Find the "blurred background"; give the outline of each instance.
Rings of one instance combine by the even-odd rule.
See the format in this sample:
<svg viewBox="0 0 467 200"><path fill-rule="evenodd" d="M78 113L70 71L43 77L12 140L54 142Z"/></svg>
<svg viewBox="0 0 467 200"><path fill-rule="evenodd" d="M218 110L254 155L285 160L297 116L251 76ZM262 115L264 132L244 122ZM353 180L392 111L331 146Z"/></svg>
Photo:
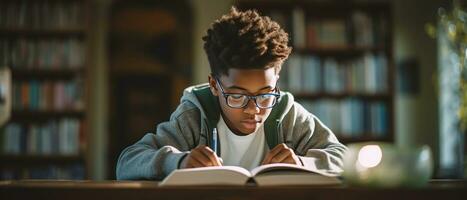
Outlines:
<svg viewBox="0 0 467 200"><path fill-rule="evenodd" d="M167 120L178 104L184 88L190 85L206 82L210 70L203 48L202 38L212 22L227 12L233 4L242 10L253 8L277 21L290 35L293 53L284 65L280 82L281 89L291 91L299 102L331 128L343 143L370 141L391 142L402 148L428 144L434 155L435 167L434 178L464 178L465 130L461 120L466 120L463 88L466 47L467 17L461 10L465 4L461 1L437 0L340 0L179 0L173 1L149 0L0 0L0 73L0 110L2 116L10 115L0 127L0 179L115 179L115 166L119 154L125 147L134 143L146 133L154 131L157 124ZM8 83L7 71L11 72L11 88Z"/></svg>

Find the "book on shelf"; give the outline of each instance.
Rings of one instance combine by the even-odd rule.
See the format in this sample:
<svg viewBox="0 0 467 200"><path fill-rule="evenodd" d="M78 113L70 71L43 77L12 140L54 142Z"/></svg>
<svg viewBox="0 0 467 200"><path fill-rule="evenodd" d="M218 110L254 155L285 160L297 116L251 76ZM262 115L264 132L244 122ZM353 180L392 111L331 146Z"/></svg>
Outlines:
<svg viewBox="0 0 467 200"><path fill-rule="evenodd" d="M0 39L0 64L7 66L10 66L14 69L78 69L83 67L85 58L84 51L84 42L78 38L71 37L64 39L41 39L41 40L26 38L20 38L8 39L4 38Z"/></svg>
<svg viewBox="0 0 467 200"><path fill-rule="evenodd" d="M372 18L366 14L358 11L353 13L351 17L354 27L355 35L354 33L355 39L355 43L359 45L369 46L374 44L374 38L373 27Z"/></svg>
<svg viewBox="0 0 467 200"><path fill-rule="evenodd" d="M82 123L80 120L67 118L56 120L51 120L45 123L37 124L30 124L26 125L17 123L9 123L0 133L2 144L0 144L1 149L0 150L1 154L8 155L79 155L81 147L84 145Z"/></svg>
<svg viewBox="0 0 467 200"><path fill-rule="evenodd" d="M306 45L306 33L304 25L305 25L305 18L306 18L304 10L300 8L297 8L292 11L292 25L293 29L292 32L293 36L292 38L293 46L297 48L304 48Z"/></svg>
<svg viewBox="0 0 467 200"><path fill-rule="evenodd" d="M287 73L288 79L287 78L288 82L287 84L288 86L287 88L292 91L300 91L302 86L302 79L298 78L301 77L301 73L302 59L301 59L297 56L292 55L287 59L288 66L285 67L288 67L288 75Z"/></svg>
<svg viewBox="0 0 467 200"><path fill-rule="evenodd" d="M293 46L297 48L344 48L352 46L357 46L370 47L383 45L386 41L387 33L387 17L383 15L379 15L371 16L367 13L360 11L353 12L350 17L346 18L340 17L332 17L328 18L318 17L307 17L302 8L296 8L292 10L292 15L291 19L293 26L292 34Z"/></svg>
<svg viewBox="0 0 467 200"><path fill-rule="evenodd" d="M230 166L208 167L175 170L166 177L160 184L162 186L173 186L196 185L244 185L249 182L253 182L259 186L266 186L299 185L338 185L342 182L336 174L325 172L327 171L311 170L301 166L289 164L269 164L258 166L250 171L238 166Z"/></svg>
<svg viewBox="0 0 467 200"><path fill-rule="evenodd" d="M322 75L322 71L321 60L318 56L308 55L303 57L302 65L300 71L302 72L300 77L302 81L302 84L301 91L305 91L311 93L317 93L321 92L323 87L321 75Z"/></svg>
<svg viewBox="0 0 467 200"><path fill-rule="evenodd" d="M374 138L387 136L389 124L388 123L388 115L387 104L378 101L370 102L364 100L360 100L356 98L347 98L342 100L335 100L325 99L312 101L300 100L299 101L304 107L306 109L315 115L334 132L339 135L354 138L364 136L363 134L371 133Z"/></svg>
<svg viewBox="0 0 467 200"><path fill-rule="evenodd" d="M83 8L81 2L69 1L70 2L64 1L0 1L0 28L31 29L41 29L39 30L56 29L79 28L82 23L83 18L82 13Z"/></svg>
<svg viewBox="0 0 467 200"><path fill-rule="evenodd" d="M306 33L304 33L306 36L306 47L311 48L344 48L349 46L348 37L349 39L346 21L342 19L321 19L311 18L307 20L307 24L302 26L306 26Z"/></svg>
<svg viewBox="0 0 467 200"><path fill-rule="evenodd" d="M39 81L35 80L27 81L14 81L12 88L12 107L14 111L22 110L41 111L51 111L72 110L76 110L78 111L83 110L83 90L81 81L77 79L78 80L66 81Z"/></svg>
<svg viewBox="0 0 467 200"><path fill-rule="evenodd" d="M343 71L343 67L337 63L337 60L328 58L324 60L323 67L324 90L325 91L329 93L342 93L344 90L344 85L343 83L345 79Z"/></svg>
<svg viewBox="0 0 467 200"><path fill-rule="evenodd" d="M374 94L384 94L388 90L387 83L388 79L387 77L388 69L386 56L382 53L375 54L371 53L366 53L361 57L344 60L338 60L332 57L327 57L323 59L315 55L301 55L299 54L291 55L282 68L280 84L281 88L287 89L292 92L315 93L322 92L332 94L346 93L346 92Z"/></svg>

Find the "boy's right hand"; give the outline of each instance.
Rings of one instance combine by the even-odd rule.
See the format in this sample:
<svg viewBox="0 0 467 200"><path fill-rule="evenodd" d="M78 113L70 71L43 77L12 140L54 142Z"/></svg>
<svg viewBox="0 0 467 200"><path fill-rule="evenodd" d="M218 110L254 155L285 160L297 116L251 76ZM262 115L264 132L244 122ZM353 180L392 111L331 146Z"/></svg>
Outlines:
<svg viewBox="0 0 467 200"><path fill-rule="evenodd" d="M180 169L187 168L207 167L210 166L222 166L222 164L221 159L217 157L213 150L206 146L202 145L197 147L190 152L184 159L180 165Z"/></svg>

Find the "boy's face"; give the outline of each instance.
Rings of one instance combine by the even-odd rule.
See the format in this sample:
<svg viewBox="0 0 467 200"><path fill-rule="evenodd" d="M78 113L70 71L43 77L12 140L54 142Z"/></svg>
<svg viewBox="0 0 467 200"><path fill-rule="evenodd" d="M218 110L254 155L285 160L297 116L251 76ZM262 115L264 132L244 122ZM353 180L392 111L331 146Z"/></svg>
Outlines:
<svg viewBox="0 0 467 200"><path fill-rule="evenodd" d="M273 108L266 109L257 107L253 99L249 100L246 106L242 108L233 108L228 106L225 98L219 85L220 84L223 89L224 93L233 93L251 95L251 96L269 93L274 93L279 76L276 73L275 67L267 69L229 69L228 76L223 75L216 79L221 82L217 83L215 78L210 75L209 78L209 83L213 94L218 97L221 108L222 116L225 122L232 132L238 135L247 135L253 133L259 129L259 128L265 121Z"/></svg>

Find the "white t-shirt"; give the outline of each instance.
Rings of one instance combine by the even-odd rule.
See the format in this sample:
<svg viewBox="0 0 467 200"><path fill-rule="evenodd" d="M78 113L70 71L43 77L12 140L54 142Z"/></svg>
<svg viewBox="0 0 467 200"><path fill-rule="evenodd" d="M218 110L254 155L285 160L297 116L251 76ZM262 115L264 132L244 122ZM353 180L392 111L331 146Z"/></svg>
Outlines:
<svg viewBox="0 0 467 200"><path fill-rule="evenodd" d="M223 165L228 166L240 166L246 169L250 170L260 165L263 159L267 152L268 148L265 141L264 127L263 125L254 133L248 135L242 136L235 135L228 127L221 116L217 125L219 140L220 138L221 157L223 160Z"/></svg>

